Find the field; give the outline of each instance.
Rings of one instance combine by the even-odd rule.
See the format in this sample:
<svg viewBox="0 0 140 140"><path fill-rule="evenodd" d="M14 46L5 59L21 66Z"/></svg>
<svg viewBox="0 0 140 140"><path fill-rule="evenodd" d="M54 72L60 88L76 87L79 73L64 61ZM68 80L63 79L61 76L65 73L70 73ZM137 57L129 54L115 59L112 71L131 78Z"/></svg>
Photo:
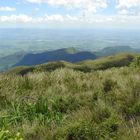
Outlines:
<svg viewBox="0 0 140 140"><path fill-rule="evenodd" d="M10 72L0 75L0 129L1 127L0 136L0 140L76 140L140 140L140 69L136 62L132 62L131 66L118 67L118 68L113 67L105 70L95 70L88 72L78 71L69 67L63 67L55 69L52 71L36 71L27 73L23 76Z"/></svg>

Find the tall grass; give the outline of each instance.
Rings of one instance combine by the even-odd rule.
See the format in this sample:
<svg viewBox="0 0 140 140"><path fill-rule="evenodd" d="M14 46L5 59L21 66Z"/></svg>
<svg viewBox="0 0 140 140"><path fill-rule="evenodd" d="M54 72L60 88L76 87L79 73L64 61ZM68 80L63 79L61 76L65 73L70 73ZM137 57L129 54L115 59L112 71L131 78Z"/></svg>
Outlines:
<svg viewBox="0 0 140 140"><path fill-rule="evenodd" d="M3 132L9 130L10 136L14 140L16 133L20 132L20 138L22 137L26 140L111 140L139 140L140 138L139 131L140 133L140 68L136 67L125 67L121 68L114 68L102 71L98 71L86 73L65 68L58 69L52 72L29 73L27 76L21 76L1 74L0 77L0 127L1 129L0 134L5 135L6 138L9 134ZM5 140L3 137L1 140Z"/></svg>

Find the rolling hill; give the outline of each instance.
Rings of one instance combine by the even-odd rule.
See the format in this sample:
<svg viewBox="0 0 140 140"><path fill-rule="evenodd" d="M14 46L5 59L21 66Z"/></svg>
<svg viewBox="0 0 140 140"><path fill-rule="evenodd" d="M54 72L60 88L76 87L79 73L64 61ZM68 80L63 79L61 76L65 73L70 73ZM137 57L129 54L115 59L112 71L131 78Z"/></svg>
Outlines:
<svg viewBox="0 0 140 140"><path fill-rule="evenodd" d="M114 54L123 53L140 53L140 49L138 49L132 48L128 46L117 46L115 47L108 47L101 50L97 52L79 51L74 48L67 48L51 51L49 51L41 53L31 54L27 54L17 63L13 66L31 66L40 64L53 61L63 61L72 62L77 62L87 60L93 60L100 57L114 55Z"/></svg>
<svg viewBox="0 0 140 140"><path fill-rule="evenodd" d="M36 65L52 61L60 61L62 60L70 62L76 62L84 60L92 59L96 59L96 55L90 52L83 51L79 52L76 51L76 50L68 48L69 49L62 49L53 51L49 51L41 53L35 54L26 54L23 58L23 59L19 61L19 62L14 65L17 66L29 66Z"/></svg>
<svg viewBox="0 0 140 140"><path fill-rule="evenodd" d="M123 54L119 54L102 58L99 58L95 60L87 60L75 63L72 63L64 61L58 61L50 62L38 65L32 66L20 66L10 69L7 73L17 74L24 75L31 72L50 72L56 70L56 69L65 68L71 69L84 72L90 72L96 70L102 70L114 67L119 67L128 66L134 59L137 55L136 54L122 53Z"/></svg>
<svg viewBox="0 0 140 140"><path fill-rule="evenodd" d="M114 47L108 47L101 50L97 52L90 52L86 51L78 50L74 48L67 48L56 50L48 51L40 53L33 53L22 52L13 54L8 56L2 57L0 59L0 71L4 71L12 67L19 66L32 66L49 62L56 61L63 61L72 62L77 62L87 60L94 60L101 57L113 55L115 54L124 52L125 54L126 52L133 53L139 53L140 51L139 49L132 48L127 46L118 46Z"/></svg>
<svg viewBox="0 0 140 140"><path fill-rule="evenodd" d="M21 67L17 67L7 72L0 74L0 139L3 140L74 140L140 140L140 73L140 58L135 54L118 54L115 55L95 60L91 60L75 63L65 62L67 61L51 62L35 66Z"/></svg>
<svg viewBox="0 0 140 140"><path fill-rule="evenodd" d="M115 46L113 47L108 47L104 48L101 50L97 52L98 56L102 56L101 57L103 56L107 56L120 53L126 53L124 52L131 53L140 53L140 49L137 48L133 48L129 46Z"/></svg>

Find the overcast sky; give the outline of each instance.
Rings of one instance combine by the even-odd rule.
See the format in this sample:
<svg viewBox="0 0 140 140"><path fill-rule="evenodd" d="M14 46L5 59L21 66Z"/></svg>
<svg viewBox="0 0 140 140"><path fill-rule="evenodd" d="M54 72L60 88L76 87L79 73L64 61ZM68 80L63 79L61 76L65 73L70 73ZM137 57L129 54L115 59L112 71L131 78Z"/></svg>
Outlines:
<svg viewBox="0 0 140 140"><path fill-rule="evenodd" d="M140 0L0 0L0 27L33 27L60 28L80 28L78 27L87 28L101 27L104 28L110 27L125 28L140 28Z"/></svg>

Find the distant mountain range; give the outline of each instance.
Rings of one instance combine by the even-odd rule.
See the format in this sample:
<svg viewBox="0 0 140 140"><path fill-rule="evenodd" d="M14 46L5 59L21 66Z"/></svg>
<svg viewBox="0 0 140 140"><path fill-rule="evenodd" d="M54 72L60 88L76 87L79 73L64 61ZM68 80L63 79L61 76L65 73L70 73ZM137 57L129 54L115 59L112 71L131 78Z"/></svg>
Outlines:
<svg viewBox="0 0 140 140"><path fill-rule="evenodd" d="M128 53L140 53L140 49L134 48L132 48L128 46L117 46L113 47L108 47L104 48L95 54L97 55L98 53L98 56L107 56L119 53L127 52Z"/></svg>
<svg viewBox="0 0 140 140"><path fill-rule="evenodd" d="M53 51L49 51L41 53L33 54L26 54L19 62L14 65L15 66L30 66L44 63L52 61L60 61L62 60L70 62L77 62L90 59L95 59L97 58L95 54L91 52L85 51L78 52L76 49L72 48L67 48L69 49L61 49Z"/></svg>
<svg viewBox="0 0 140 140"><path fill-rule="evenodd" d="M140 53L140 49L132 48L128 46L118 46L114 47L108 47L101 50L97 52L81 51L78 50L74 48L67 48L56 50L51 51L47 51L40 53L28 53L22 52L11 55L4 57L0 58L0 71L2 71L11 68L9 67L22 66L31 66L40 64L48 62L57 61L58 61L77 62L85 60L93 60L100 57L113 55L119 53L125 52L130 53Z"/></svg>

